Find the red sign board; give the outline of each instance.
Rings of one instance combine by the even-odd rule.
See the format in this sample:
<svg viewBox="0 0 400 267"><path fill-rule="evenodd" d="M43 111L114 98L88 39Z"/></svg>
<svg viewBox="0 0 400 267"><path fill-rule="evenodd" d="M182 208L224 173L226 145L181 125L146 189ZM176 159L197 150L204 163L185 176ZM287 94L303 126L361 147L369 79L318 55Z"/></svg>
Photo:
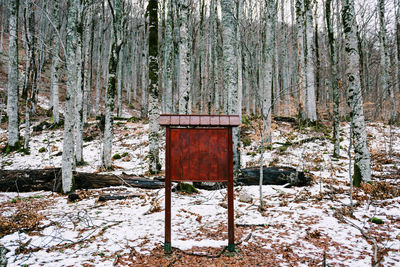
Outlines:
<svg viewBox="0 0 400 267"><path fill-rule="evenodd" d="M229 154L232 153L232 147L229 146L228 138L229 132L228 128L217 129L211 128L172 128L170 131L169 145L170 157L170 176L172 181L191 181L195 182L199 181L222 182L228 181L229 175Z"/></svg>

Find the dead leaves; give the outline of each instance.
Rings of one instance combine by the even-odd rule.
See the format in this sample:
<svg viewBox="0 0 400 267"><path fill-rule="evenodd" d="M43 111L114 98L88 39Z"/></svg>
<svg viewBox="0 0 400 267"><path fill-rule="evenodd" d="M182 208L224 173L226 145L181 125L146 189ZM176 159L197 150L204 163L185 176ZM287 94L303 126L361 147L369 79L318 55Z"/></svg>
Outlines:
<svg viewBox="0 0 400 267"><path fill-rule="evenodd" d="M380 200L394 198L400 196L400 188L394 186L386 182L374 182L373 184L365 183L361 184L361 188L365 194L369 195L372 199L376 200Z"/></svg>
<svg viewBox="0 0 400 267"><path fill-rule="evenodd" d="M0 215L0 238L7 234L13 233L13 232L21 230L28 232L38 230L41 221L45 218L43 214L39 212L47 206L48 206L49 202L48 200L40 199L28 198L26 199L14 199L10 202L2 203L0 207L1 214Z"/></svg>

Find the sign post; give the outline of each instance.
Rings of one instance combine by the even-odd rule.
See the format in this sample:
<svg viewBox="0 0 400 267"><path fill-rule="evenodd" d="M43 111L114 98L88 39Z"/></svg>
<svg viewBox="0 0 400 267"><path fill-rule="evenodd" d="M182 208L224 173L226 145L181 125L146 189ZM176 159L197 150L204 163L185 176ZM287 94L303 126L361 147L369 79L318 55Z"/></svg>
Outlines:
<svg viewBox="0 0 400 267"><path fill-rule="evenodd" d="M174 115L162 114L159 119L160 126L166 126L166 146L165 201L165 236L164 249L165 253L171 253L171 181L180 182L186 181L195 182L226 182L228 195L228 251L235 251L234 236L233 164L232 141L232 127L237 127L240 123L239 115Z"/></svg>

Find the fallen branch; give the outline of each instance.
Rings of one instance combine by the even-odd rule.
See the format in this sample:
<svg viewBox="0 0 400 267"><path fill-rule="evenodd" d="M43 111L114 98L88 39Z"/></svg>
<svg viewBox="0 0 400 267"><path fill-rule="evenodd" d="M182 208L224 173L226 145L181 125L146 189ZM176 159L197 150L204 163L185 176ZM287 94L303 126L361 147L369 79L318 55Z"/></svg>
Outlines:
<svg viewBox="0 0 400 267"><path fill-rule="evenodd" d="M271 226L270 224L235 224L236 227L262 227Z"/></svg>
<svg viewBox="0 0 400 267"><path fill-rule="evenodd" d="M362 235L366 240L370 240L373 244L374 248L374 262L373 266L379 266L379 264L383 258L383 256L380 257L378 261L378 253L379 247L378 247L376 239L367 235L364 230L360 227L343 216L342 219L349 224L358 230L359 230Z"/></svg>
<svg viewBox="0 0 400 267"><path fill-rule="evenodd" d="M220 252L215 255L203 254L201 254L193 252L187 252L178 248L174 247L172 247L173 249L178 250L184 254L186 255L193 256L203 257L210 258L218 258L225 252L228 247L229 246L224 246L224 247ZM244 239L237 243L235 243L235 246L242 244L244 242L246 242L251 238L252 234L253 233L249 233L249 235Z"/></svg>
<svg viewBox="0 0 400 267"><path fill-rule="evenodd" d="M182 255L178 255L174 260L170 262L167 266L170 267L176 262L181 259Z"/></svg>
<svg viewBox="0 0 400 267"><path fill-rule="evenodd" d="M118 200L129 199L139 197L141 197L141 195L100 195L98 201L103 201L114 200Z"/></svg>

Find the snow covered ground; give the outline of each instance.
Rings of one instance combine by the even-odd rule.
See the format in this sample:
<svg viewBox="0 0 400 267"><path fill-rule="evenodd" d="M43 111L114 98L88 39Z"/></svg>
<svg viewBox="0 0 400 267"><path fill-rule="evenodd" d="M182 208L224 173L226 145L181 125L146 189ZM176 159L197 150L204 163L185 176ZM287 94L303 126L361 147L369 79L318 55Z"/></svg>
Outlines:
<svg viewBox="0 0 400 267"><path fill-rule="evenodd" d="M390 160L387 155L389 144L389 127L380 123L368 123L368 137L373 160L374 185L368 185L354 191L355 217L349 217L348 148L348 124L342 124L341 159L332 159L332 145L322 131L309 128L299 130L286 123L277 123L272 134L272 144L264 155L264 165L290 166L313 173L314 185L306 187L263 186L263 198L266 208L264 212L259 212L259 186L235 186L235 240L240 243L235 254L226 253L217 259L184 254L182 251L216 255L227 243L227 226L226 189L211 191L199 190L199 194L189 195L176 192L172 193L172 246L176 248L172 256L164 256L162 251L164 236L164 190L149 190L126 187L117 187L79 191L82 201L69 202L66 196L50 192L14 193L0 193L0 204L1 218L17 225L26 225L25 229L7 233L0 238L0 244L8 249L7 257L9 266L93 266L130 265L134 266L165 265L174 262L175 266L200 265L224 266L228 265L301 266L320 266L324 262L330 266L370 266L376 259L386 266L397 266L400 262L400 195L399 191L400 167L400 127L393 127L393 156ZM126 155L112 163L117 167L115 173L144 174L149 166L146 157L148 149L147 134L148 124L117 121L113 145L113 154L117 153ZM62 130L46 130L32 136L31 154L13 153L1 157L1 169L29 169L61 166ZM84 143L84 157L86 165L78 167L78 171L90 172L99 171L101 150L101 137ZM259 136L254 128L247 132L251 142L249 146L242 146L242 167L259 165ZM129 194L138 196L130 199L101 202L97 201L99 194ZM282 143L304 140L311 137L321 137L313 141L282 148ZM161 141L160 157L164 167L164 141ZM370 221L373 216L383 220L383 224L377 224ZM0 140L5 140L6 130L0 130ZM243 195L252 200L248 203L240 201Z"/></svg>

